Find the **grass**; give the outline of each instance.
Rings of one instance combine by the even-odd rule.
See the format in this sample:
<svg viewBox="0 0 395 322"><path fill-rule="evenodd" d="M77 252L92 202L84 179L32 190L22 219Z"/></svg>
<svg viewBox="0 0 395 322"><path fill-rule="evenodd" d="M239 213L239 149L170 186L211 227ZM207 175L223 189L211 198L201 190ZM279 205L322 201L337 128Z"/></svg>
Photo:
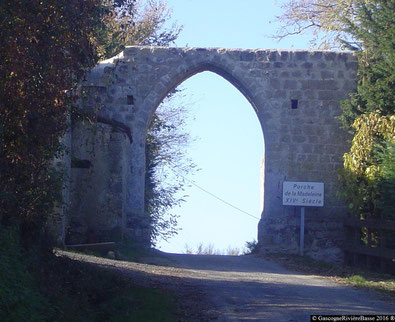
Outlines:
<svg viewBox="0 0 395 322"><path fill-rule="evenodd" d="M353 274L347 277L337 277L340 281L354 286L369 289L376 290L391 296L391 297L395 298L395 279L393 276L385 275L374 274L369 272L364 272L366 273Z"/></svg>
<svg viewBox="0 0 395 322"><path fill-rule="evenodd" d="M347 278L347 279L349 283L360 285L366 285L367 282L365 278L359 275L353 275Z"/></svg>
<svg viewBox="0 0 395 322"><path fill-rule="evenodd" d="M356 268L339 265L336 265L316 260L306 256L293 255L287 254L267 254L258 256L270 259L281 264L287 268L295 271L315 275L326 276L338 282L365 289L378 291L395 298L395 276L388 274L372 272Z"/></svg>
<svg viewBox="0 0 395 322"><path fill-rule="evenodd" d="M164 294L158 290L134 286L130 280L118 274L86 263L77 262L67 258L54 256L51 252L36 249L24 250L18 243L17 233L0 227L0 321L164 321L173 321L177 319L176 295L168 292Z"/></svg>

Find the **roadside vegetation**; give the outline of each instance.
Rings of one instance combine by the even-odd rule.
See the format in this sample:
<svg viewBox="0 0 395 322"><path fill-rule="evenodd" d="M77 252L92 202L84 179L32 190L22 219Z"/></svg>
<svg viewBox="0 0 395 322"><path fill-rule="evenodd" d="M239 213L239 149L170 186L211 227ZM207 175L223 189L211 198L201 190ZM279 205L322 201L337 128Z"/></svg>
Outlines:
<svg viewBox="0 0 395 322"><path fill-rule="evenodd" d="M228 246L226 249L222 250L215 248L214 244L210 243L206 245L205 244L201 242L194 248L192 247L187 244L185 244L183 252L185 254L206 255L226 255L237 256L243 254L243 250L237 247Z"/></svg>
<svg viewBox="0 0 395 322"><path fill-rule="evenodd" d="M26 249L19 244L18 232L8 229L0 228L0 321L132 321L176 321L177 308L176 295L168 292L164 294L157 290L135 286L130 280L115 272L103 269L96 266L53 255L50 251L44 252L37 247Z"/></svg>
<svg viewBox="0 0 395 322"><path fill-rule="evenodd" d="M229 255L234 256L254 254L258 251L257 240L253 240L250 242L246 242L246 246L242 248L229 246L225 249L221 250L216 248L214 244L210 243L206 245L201 242L194 248L187 244L185 244L183 254L210 255Z"/></svg>
<svg viewBox="0 0 395 322"><path fill-rule="evenodd" d="M330 278L338 282L365 289L378 291L395 298L395 275L373 272L354 267L344 266L340 264L331 264L326 262L315 260L307 256L284 254L267 254L263 255L257 255L257 256L277 262L290 270L312 275L317 275Z"/></svg>

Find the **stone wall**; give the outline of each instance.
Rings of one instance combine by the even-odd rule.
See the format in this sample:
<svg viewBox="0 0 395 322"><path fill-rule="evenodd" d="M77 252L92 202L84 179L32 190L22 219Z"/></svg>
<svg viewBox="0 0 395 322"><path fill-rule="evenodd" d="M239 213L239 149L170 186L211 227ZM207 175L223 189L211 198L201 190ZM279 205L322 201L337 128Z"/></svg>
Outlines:
<svg viewBox="0 0 395 322"><path fill-rule="evenodd" d="M325 183L325 206L321 208L307 208L306 213L306 235L305 248L308 255L332 261L341 261L342 220L345 210L344 206L336 197L337 188L336 171L342 164L342 155L348 149L347 136L340 128L336 118L340 113L339 102L356 88L357 59L350 53L323 51L294 51L254 49L136 47L127 47L122 54L101 63L91 71L83 88L88 94L81 104L83 109L98 110L99 116L126 124L132 131L133 143L130 148L125 186L128 192L124 207L125 229L131 235L145 235L148 222L144 214L145 135L154 111L169 92L189 77L204 71L214 72L229 81L247 98L261 123L265 145L263 213L258 229L258 241L262 251L297 252L299 241L299 208L282 206L282 181L316 181ZM143 227L135 228L140 221Z"/></svg>
<svg viewBox="0 0 395 322"><path fill-rule="evenodd" d="M71 178L70 189L72 193L69 214L69 218L66 233L66 244L93 243L97 242L118 241L122 238L124 222L125 203L127 191L126 183L128 158L130 154L130 143L126 135L118 131L111 126L99 123L94 125L80 122L73 125L71 133L73 139L71 147Z"/></svg>

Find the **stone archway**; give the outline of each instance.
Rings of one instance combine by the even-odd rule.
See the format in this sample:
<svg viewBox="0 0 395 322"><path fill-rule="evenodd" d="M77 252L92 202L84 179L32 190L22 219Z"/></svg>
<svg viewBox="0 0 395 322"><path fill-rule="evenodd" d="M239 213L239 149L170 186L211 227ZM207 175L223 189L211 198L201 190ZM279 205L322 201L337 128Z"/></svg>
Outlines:
<svg viewBox="0 0 395 322"><path fill-rule="evenodd" d="M88 110L100 107L98 114L102 119L120 124L130 129L133 142L130 147L131 155L124 165L129 168L124 178L126 189L123 193L123 229L134 238L147 241L146 237L149 225L144 215L145 134L153 113L169 91L188 78L203 71L211 71L223 77L235 86L248 100L256 113L261 125L265 141L264 208L258 230L258 241L261 248L295 253L298 249L298 217L294 208L282 206L282 181L319 181L325 183L325 207L310 209L306 215L306 252L314 256L334 260L339 259L342 227L341 219L344 213L344 207L336 198L336 170L342 165L342 155L347 149L346 134L341 131L336 117L340 112L338 103L356 88L356 58L350 53L322 51L288 51L209 48L128 47L119 56L101 63L91 71L83 87L88 94L81 102L81 107Z"/></svg>

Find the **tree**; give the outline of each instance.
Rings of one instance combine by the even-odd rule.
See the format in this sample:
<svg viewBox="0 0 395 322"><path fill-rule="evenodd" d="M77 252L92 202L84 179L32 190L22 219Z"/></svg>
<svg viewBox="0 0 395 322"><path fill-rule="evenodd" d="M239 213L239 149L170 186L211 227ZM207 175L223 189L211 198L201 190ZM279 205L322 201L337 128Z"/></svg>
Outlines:
<svg viewBox="0 0 395 322"><path fill-rule="evenodd" d="M395 213L395 206L391 192L395 192L395 177L394 166L390 164L394 159L395 129L395 116L383 115L378 112L372 112L361 115L354 121L353 126L356 132L352 141L350 152L344 155L344 168L341 173L340 180L342 183L344 196L349 203L349 211L353 214L360 217L365 218L370 216L379 217L383 215L392 217Z"/></svg>
<svg viewBox="0 0 395 322"><path fill-rule="evenodd" d="M59 198L61 185L61 174L55 172L50 166L54 158L62 153L60 140L67 126L68 107L75 97L72 91L87 69L95 65L101 57L102 47L99 41L103 33L109 32L106 22L111 16L111 8L99 0L71 0L66 2L45 0L17 0L1 2L0 7L0 94L0 209L2 224L19 224L24 235L36 238L53 206L55 200Z"/></svg>
<svg viewBox="0 0 395 322"><path fill-rule="evenodd" d="M353 192L346 188L344 194L350 205L350 212L359 216L381 216L389 213L391 208L395 214L395 206L391 202L391 198L383 198L389 190L395 191L394 173L390 174L395 168L385 167L386 160L390 159L395 141L395 111L394 107L395 97L393 90L395 83L395 19L393 15L395 8L395 0L377 0L359 4L356 9L358 23L351 21L346 21L346 30L360 42L363 49L359 53L358 91L342 104L343 113L340 119L345 127L353 130L354 136L351 149L344 157L344 170L340 179L346 184L351 183L349 178L353 178Z"/></svg>
<svg viewBox="0 0 395 322"><path fill-rule="evenodd" d="M153 244L159 239L167 239L177 233L177 218L171 211L174 207L179 205L185 201L185 196L179 195L184 189L185 183L182 177L195 170L195 166L191 160L186 157L186 150L191 140L189 134L184 128L188 119L188 113L185 105L180 102L179 89L170 93L155 113L147 134L146 145L146 155L145 198L146 202L145 209L151 218L151 240ZM176 103L174 103L176 97L178 98Z"/></svg>
<svg viewBox="0 0 395 322"><path fill-rule="evenodd" d="M358 50L359 65L358 76L358 92L352 95L350 100L342 104L343 113L340 119L346 128L351 128L354 121L359 115L377 111L383 115L389 115L394 114L394 110L395 94L393 90L395 83L395 56L394 52L395 44L395 19L393 13L395 9L395 0L376 0L371 1L367 4L361 4L354 10L358 17L358 21L345 20L345 26L344 30L358 40L360 50ZM356 49L353 47L347 46L350 49Z"/></svg>
<svg viewBox="0 0 395 322"><path fill-rule="evenodd" d="M114 15L107 20L107 24L111 32L107 32L102 35L101 42L105 45L104 54L106 58L112 57L119 53L128 45L137 45L168 46L174 42L182 28L177 26L174 22L171 26L166 26L171 17L171 11L167 6L165 1L161 0L107 0L115 10L111 12Z"/></svg>
<svg viewBox="0 0 395 322"><path fill-rule="evenodd" d="M311 42L313 46L326 49L341 46L345 39L353 39L351 35L346 31L347 27L346 21L357 23L358 17L356 11L359 4L369 0L288 0L280 6L283 11L282 15L276 18L282 25L275 38L281 39L289 36L296 35L311 31L313 35Z"/></svg>
<svg viewBox="0 0 395 322"><path fill-rule="evenodd" d="M0 41L2 45L0 54L0 219L2 224L18 224L28 238L37 238L54 206L55 201L61 199L62 175L51 166L54 158L65 153L60 140L68 126L67 121L72 102L77 98L75 88L85 72L100 60L113 56L121 51L128 44L149 44L168 45L176 38L180 29L174 26L167 30L164 25L170 13L162 1L149 1L144 7L141 1L131 0L72 0L68 1L36 0L17 0L0 2Z"/></svg>

